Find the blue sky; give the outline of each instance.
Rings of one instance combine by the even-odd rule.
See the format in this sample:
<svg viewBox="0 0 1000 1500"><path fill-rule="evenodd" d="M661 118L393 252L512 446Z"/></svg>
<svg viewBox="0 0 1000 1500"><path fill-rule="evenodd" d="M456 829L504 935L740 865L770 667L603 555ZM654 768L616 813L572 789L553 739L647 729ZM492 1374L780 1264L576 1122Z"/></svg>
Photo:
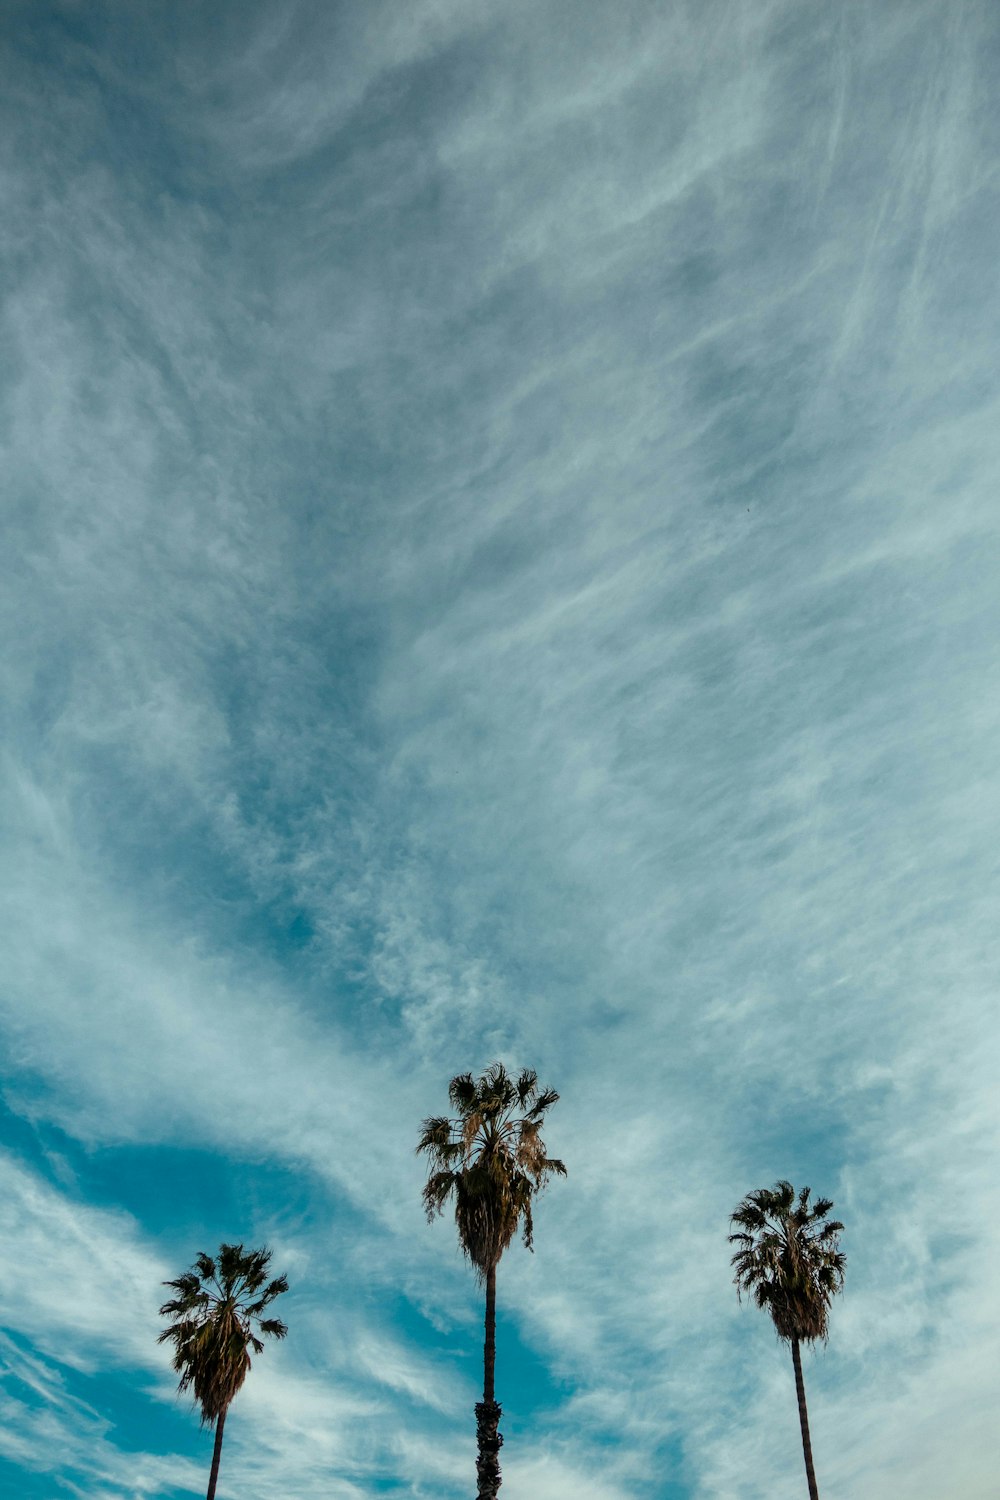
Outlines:
<svg viewBox="0 0 1000 1500"><path fill-rule="evenodd" d="M728 1272L727 1215L746 1191L785 1176L832 1197L847 1227L848 1285L806 1374L821 1492L848 1500L987 1500L996 1487L995 1372L1000 1351L997 860L1000 627L1000 110L1000 12L986 0L773 0L124 4L8 3L0 53L2 567L0 970L0 1483L26 1500L203 1494L210 1450L155 1343L162 1283L225 1238L269 1243L290 1280L287 1342L257 1362L227 1427L220 1497L467 1496L472 1482L482 1306L448 1223L423 1222L418 1122L444 1107L449 1076L502 1059L560 1090L546 1139L570 1170L539 1206L534 1257L512 1248L499 1275L505 1494L555 1500L796 1500L804 1490L790 1362L761 1315L737 1303Z"/></svg>

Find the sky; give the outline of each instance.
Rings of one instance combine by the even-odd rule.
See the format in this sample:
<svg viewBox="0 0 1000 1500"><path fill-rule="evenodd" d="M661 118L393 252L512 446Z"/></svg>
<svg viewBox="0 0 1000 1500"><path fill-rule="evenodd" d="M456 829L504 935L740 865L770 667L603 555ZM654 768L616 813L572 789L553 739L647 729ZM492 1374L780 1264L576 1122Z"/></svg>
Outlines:
<svg viewBox="0 0 1000 1500"><path fill-rule="evenodd" d="M468 1497L473 1485L483 1303L449 1220L424 1221L419 1122L446 1109L449 1077L500 1060L558 1090L545 1139L569 1170L538 1202L534 1255L512 1246L497 1277L505 1496L548 1500L798 1500L805 1488L789 1351L731 1285L729 1214L747 1191L786 1178L835 1200L848 1267L827 1343L804 1356L817 1475L825 1500L985 1500L996 1493L995 1377L1000 1351L997 854L1000 631L1000 11L991 0L333 0L7 1L0 36L0 611L0 922L0 1488L21 1500L175 1500L204 1493L212 1445L156 1342L164 1283L224 1240L272 1246L289 1338L257 1359L226 1425L219 1500Z"/></svg>

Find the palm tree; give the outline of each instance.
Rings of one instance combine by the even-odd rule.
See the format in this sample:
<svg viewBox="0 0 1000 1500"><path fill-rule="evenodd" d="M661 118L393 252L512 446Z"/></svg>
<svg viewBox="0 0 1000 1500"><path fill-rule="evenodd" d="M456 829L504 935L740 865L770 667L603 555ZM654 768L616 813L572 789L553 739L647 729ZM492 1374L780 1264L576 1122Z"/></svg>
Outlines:
<svg viewBox="0 0 1000 1500"><path fill-rule="evenodd" d="M260 1355L265 1347L256 1333L283 1340L288 1330L282 1321L260 1316L274 1299L289 1288L285 1275L267 1281L271 1252L267 1247L246 1251L242 1244L221 1244L216 1260L200 1252L191 1271L164 1284L178 1294L160 1308L160 1314L176 1320L159 1335L158 1342L173 1342L173 1370L180 1374L179 1393L190 1389L201 1409L201 1423L216 1429L207 1500L214 1500L227 1412L251 1367L250 1351Z"/></svg>
<svg viewBox="0 0 1000 1500"><path fill-rule="evenodd" d="M769 1312L779 1338L791 1344L803 1448L810 1500L818 1500L800 1355L800 1344L828 1338L828 1317L831 1299L843 1287L846 1256L839 1250L840 1221L826 1221L833 1201L819 1197L810 1207L808 1186L797 1194L791 1184L783 1179L770 1189L760 1189L746 1196L730 1218L737 1230L729 1235L729 1242L737 1247L731 1261L738 1294L751 1293L758 1307Z"/></svg>
<svg viewBox="0 0 1000 1500"><path fill-rule="evenodd" d="M479 1500L495 1500L501 1483L498 1453L503 1440L498 1430L501 1410L494 1397L496 1278L497 1265L520 1226L526 1248L533 1249L532 1200L553 1173L566 1176L564 1163L547 1155L540 1133L545 1113L560 1097L553 1089L539 1089L535 1071L523 1070L515 1082L497 1062L476 1081L469 1073L452 1078L448 1097L457 1117L432 1117L424 1120L417 1153L426 1152L430 1159L428 1180L423 1190L423 1201L429 1221L439 1214L453 1196L460 1246L486 1290L483 1402L476 1404L478 1452L477 1468Z"/></svg>

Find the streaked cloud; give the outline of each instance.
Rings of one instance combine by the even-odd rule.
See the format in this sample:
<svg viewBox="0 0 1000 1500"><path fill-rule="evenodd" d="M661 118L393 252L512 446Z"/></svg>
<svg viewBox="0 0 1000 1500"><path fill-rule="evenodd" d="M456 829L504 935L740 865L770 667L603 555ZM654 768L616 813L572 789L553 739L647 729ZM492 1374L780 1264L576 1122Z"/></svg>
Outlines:
<svg viewBox="0 0 1000 1500"><path fill-rule="evenodd" d="M856 1497L983 1500L995 1485L989 1384L998 1344L996 1146L997 487L995 14L987 4L638 6L378 4L163 8L20 6L4 43L0 440L4 451L2 970L4 1458L32 1498L59 1484L89 1499L199 1491L207 1442L177 1408L156 1331L160 1283L224 1236L268 1241L292 1278L291 1338L252 1371L222 1467L231 1494L459 1493L470 1481L481 1306L448 1224L424 1225L413 1141L455 1070L531 1063L562 1092L549 1135L571 1170L540 1206L534 1258L513 1250L500 1271L506 1483L543 1496L781 1499L802 1489L787 1353L729 1285L726 1218L745 1190L786 1175L833 1196L848 1227L849 1276L829 1344L806 1368L822 1486Z"/></svg>

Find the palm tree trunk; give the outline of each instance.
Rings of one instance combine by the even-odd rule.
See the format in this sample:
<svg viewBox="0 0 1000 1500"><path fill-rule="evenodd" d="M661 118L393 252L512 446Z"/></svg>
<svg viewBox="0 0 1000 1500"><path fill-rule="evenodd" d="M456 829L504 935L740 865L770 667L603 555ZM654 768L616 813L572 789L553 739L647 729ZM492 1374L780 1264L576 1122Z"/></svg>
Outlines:
<svg viewBox="0 0 1000 1500"><path fill-rule="evenodd" d="M813 1463L803 1376L802 1372L799 1343L798 1339L792 1339L792 1351L801 1434L810 1500L819 1500L818 1491Z"/></svg>
<svg viewBox="0 0 1000 1500"><path fill-rule="evenodd" d="M498 1430L501 1408L494 1399L496 1269L494 1264L487 1270L484 1350L484 1381L483 1402L476 1404L478 1455L477 1460L478 1500L495 1500L502 1482L498 1455L503 1439Z"/></svg>
<svg viewBox="0 0 1000 1500"><path fill-rule="evenodd" d="M496 1297L496 1266L490 1266L486 1280L486 1300L484 1326L484 1403L494 1402L495 1397L494 1381L495 1371L495 1319Z"/></svg>
<svg viewBox="0 0 1000 1500"><path fill-rule="evenodd" d="M214 1500L219 1470L223 1437L223 1431L226 1418L227 1408L224 1408L216 1420L214 1448L208 1490L206 1500Z"/></svg>

